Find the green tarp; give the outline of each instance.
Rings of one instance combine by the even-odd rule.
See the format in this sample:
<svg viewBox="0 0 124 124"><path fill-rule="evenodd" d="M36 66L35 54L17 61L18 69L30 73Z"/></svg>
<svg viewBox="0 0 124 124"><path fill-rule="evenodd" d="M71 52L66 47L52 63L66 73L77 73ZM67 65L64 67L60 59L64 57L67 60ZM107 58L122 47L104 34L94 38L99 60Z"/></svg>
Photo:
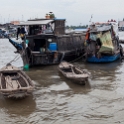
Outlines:
<svg viewBox="0 0 124 124"><path fill-rule="evenodd" d="M107 32L100 36L100 40L102 44L102 45L99 51L101 53L112 53L114 49L113 45L110 31Z"/></svg>

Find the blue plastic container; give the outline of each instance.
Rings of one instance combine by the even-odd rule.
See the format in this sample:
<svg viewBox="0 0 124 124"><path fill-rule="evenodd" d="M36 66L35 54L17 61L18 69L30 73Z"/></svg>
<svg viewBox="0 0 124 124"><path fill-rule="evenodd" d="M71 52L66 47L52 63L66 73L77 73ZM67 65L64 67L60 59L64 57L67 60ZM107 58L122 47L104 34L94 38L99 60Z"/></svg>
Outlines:
<svg viewBox="0 0 124 124"><path fill-rule="evenodd" d="M55 43L50 43L49 46L49 50L52 51L56 51L57 49L57 44Z"/></svg>

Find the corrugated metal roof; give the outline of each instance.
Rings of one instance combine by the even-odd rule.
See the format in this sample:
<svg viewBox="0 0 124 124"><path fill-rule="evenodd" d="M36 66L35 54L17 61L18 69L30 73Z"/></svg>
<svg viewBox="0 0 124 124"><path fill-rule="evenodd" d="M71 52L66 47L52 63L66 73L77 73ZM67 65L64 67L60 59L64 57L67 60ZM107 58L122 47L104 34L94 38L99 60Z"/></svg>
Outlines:
<svg viewBox="0 0 124 124"><path fill-rule="evenodd" d="M111 26L100 26L102 27L98 27L92 28L91 27L90 32L98 32L107 31L111 29Z"/></svg>
<svg viewBox="0 0 124 124"><path fill-rule="evenodd" d="M40 21L31 21L23 22L17 25L21 25L19 26L24 25L45 25L49 23L55 21L53 20L44 20Z"/></svg>

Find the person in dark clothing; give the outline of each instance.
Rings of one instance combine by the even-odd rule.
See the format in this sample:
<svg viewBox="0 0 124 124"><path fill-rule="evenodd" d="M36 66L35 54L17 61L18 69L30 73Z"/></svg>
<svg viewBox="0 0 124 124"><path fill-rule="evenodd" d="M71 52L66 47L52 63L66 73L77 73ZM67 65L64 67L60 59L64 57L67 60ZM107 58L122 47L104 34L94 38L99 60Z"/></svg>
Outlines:
<svg viewBox="0 0 124 124"><path fill-rule="evenodd" d="M101 47L102 44L99 38L97 38L96 43L97 46Z"/></svg>
<svg viewBox="0 0 124 124"><path fill-rule="evenodd" d="M18 39L18 35L19 35L21 30L19 26L17 29L17 41Z"/></svg>
<svg viewBox="0 0 124 124"><path fill-rule="evenodd" d="M26 32L24 27L21 27L21 34L25 34Z"/></svg>
<svg viewBox="0 0 124 124"><path fill-rule="evenodd" d="M25 29L25 27L21 27L20 31L21 39L24 40L26 32Z"/></svg>

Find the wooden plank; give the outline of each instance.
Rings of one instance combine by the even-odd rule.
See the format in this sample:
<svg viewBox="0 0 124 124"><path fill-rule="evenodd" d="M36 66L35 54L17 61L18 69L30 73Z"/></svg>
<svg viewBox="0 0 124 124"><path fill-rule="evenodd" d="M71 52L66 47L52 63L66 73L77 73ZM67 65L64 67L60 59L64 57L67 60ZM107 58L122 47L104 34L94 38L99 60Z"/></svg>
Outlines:
<svg viewBox="0 0 124 124"><path fill-rule="evenodd" d="M4 79L6 79L6 89L17 89L18 87L18 82L17 84L16 80L12 80L10 76L8 76Z"/></svg>
<svg viewBox="0 0 124 124"><path fill-rule="evenodd" d="M0 89L2 89L1 78L2 80L2 72L0 75Z"/></svg>

